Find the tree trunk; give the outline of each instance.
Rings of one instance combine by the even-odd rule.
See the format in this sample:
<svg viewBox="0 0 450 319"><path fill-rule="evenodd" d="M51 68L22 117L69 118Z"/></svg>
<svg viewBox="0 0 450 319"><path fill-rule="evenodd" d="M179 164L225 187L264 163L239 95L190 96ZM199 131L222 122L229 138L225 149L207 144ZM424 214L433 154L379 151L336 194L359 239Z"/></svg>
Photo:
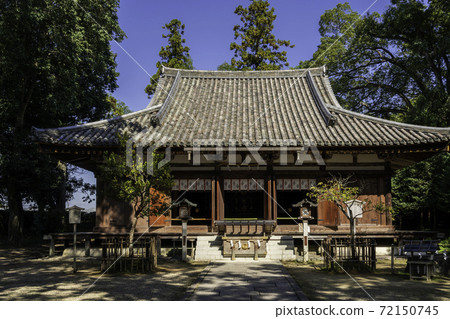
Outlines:
<svg viewBox="0 0 450 319"><path fill-rule="evenodd" d="M431 214L431 210L429 209L428 208L427 221L427 228L432 228Z"/></svg>
<svg viewBox="0 0 450 319"><path fill-rule="evenodd" d="M437 216L436 209L433 209L433 230L436 230L437 228Z"/></svg>
<svg viewBox="0 0 450 319"><path fill-rule="evenodd" d="M20 245L23 235L23 208L21 192L16 181L17 176L14 170L9 172L7 188L7 194L9 214L8 227L8 242L16 245ZM13 141L10 152L11 156L9 160L15 162L15 159L19 160L23 155L23 146L22 144L24 136L24 119L27 107L32 95L34 85L27 91L25 90L22 96L21 101L16 111L16 120ZM27 78L25 81L25 88L27 83Z"/></svg>
<svg viewBox="0 0 450 319"><path fill-rule="evenodd" d="M133 254L133 250L134 236L135 231L138 219L136 216L133 216L132 224L131 227L129 235L129 251L131 255Z"/></svg>
<svg viewBox="0 0 450 319"><path fill-rule="evenodd" d="M68 212L66 212L66 192L67 170L67 165L59 160L57 166L62 178L62 182L59 186L59 190L58 194L56 212L57 212L56 217L58 220L56 221L58 226L61 225L61 221L64 220L64 229L66 232L69 228L68 216Z"/></svg>
<svg viewBox="0 0 450 319"><path fill-rule="evenodd" d="M420 223L419 228L420 230L424 230L424 212L425 211L421 210L420 215Z"/></svg>
<svg viewBox="0 0 450 319"><path fill-rule="evenodd" d="M23 232L23 212L22 199L20 193L15 185L14 180L10 180L8 184L8 208L9 212L8 229L8 242L15 245L20 245L22 240Z"/></svg>
<svg viewBox="0 0 450 319"><path fill-rule="evenodd" d="M355 240L356 234L355 222L355 218L351 218L349 219L350 223L350 242L351 248L352 260L355 260L356 258Z"/></svg>

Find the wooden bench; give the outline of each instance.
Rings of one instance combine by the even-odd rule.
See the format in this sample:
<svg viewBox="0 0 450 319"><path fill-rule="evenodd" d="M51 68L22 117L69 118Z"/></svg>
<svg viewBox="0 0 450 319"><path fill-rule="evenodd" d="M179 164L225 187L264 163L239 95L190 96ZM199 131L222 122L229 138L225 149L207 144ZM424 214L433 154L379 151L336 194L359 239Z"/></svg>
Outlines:
<svg viewBox="0 0 450 319"><path fill-rule="evenodd" d="M73 232L71 233L54 233L46 235L42 238L45 240L50 240L49 249L49 257L55 256L56 250L56 245L59 243L63 243L65 248L69 242L73 241ZM96 237L96 233L89 233L77 232L77 242L84 243L85 256L88 257L90 256L91 242L92 238Z"/></svg>
<svg viewBox="0 0 450 319"><path fill-rule="evenodd" d="M410 241L404 241L403 253L408 257L407 265L409 266L410 279L418 279L423 277L421 276L425 274L427 282L434 274L434 256L438 248L439 240L408 240Z"/></svg>
<svg viewBox="0 0 450 319"><path fill-rule="evenodd" d="M423 278L421 274L422 272L426 275L426 280L429 281L434 274L434 261L430 260L408 260L407 263L409 267L410 279L419 279Z"/></svg>

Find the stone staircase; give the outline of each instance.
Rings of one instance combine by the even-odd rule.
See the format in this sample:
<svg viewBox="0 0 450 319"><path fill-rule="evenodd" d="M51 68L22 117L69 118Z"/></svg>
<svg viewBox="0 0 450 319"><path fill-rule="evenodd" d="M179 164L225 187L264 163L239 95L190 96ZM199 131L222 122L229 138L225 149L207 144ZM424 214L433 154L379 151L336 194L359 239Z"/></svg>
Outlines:
<svg viewBox="0 0 450 319"><path fill-rule="evenodd" d="M221 260L225 258L222 255L222 240L220 236L198 236L197 238L195 254L195 261L208 261Z"/></svg>
<svg viewBox="0 0 450 319"><path fill-rule="evenodd" d="M289 236L279 236L273 235L275 236L271 236L267 244L267 254L266 259L273 260L296 260L294 245L294 241L293 237Z"/></svg>

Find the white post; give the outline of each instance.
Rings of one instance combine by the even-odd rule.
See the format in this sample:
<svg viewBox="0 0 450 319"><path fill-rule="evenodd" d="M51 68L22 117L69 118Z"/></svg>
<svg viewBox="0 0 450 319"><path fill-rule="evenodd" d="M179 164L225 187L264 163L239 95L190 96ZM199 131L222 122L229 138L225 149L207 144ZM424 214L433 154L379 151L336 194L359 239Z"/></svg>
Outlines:
<svg viewBox="0 0 450 319"><path fill-rule="evenodd" d="M182 259L183 261L187 261L187 219L182 219Z"/></svg>
<svg viewBox="0 0 450 319"><path fill-rule="evenodd" d="M75 273L77 272L76 259L76 253L77 249L76 244L76 224L74 224L74 237L73 254L74 259L73 264L73 272Z"/></svg>
<svg viewBox="0 0 450 319"><path fill-rule="evenodd" d="M308 246L308 219L303 219L303 253L304 255L303 262L307 263L309 259Z"/></svg>

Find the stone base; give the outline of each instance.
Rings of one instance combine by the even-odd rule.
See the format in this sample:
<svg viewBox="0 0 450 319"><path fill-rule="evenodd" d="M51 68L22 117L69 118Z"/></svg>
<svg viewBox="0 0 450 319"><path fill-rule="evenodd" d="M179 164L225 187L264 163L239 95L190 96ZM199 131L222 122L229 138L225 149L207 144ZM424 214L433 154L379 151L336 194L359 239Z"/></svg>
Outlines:
<svg viewBox="0 0 450 319"><path fill-rule="evenodd" d="M222 253L223 245L222 240L220 236L198 236L197 239L194 260L199 261L205 261L220 260L224 259Z"/></svg>
<svg viewBox="0 0 450 319"><path fill-rule="evenodd" d="M102 250L101 248L91 247L90 250L90 257L102 257ZM73 256L73 248L71 247L69 248L65 248L62 255L64 257L68 257ZM81 247L77 247L77 256L80 257L85 257L85 248L80 246Z"/></svg>
<svg viewBox="0 0 450 319"><path fill-rule="evenodd" d="M295 260L296 258L294 243L294 240L292 236L271 236L269 240L266 242L267 252L267 256L259 256L258 258L262 260ZM230 257L223 257L223 242L220 236L197 236L197 245L195 251L195 261L208 261L230 259ZM241 257L236 253L236 260L240 260L242 258L251 259L251 257Z"/></svg>
<svg viewBox="0 0 450 319"><path fill-rule="evenodd" d="M267 244L267 254L266 259L273 260L295 260L296 258L294 242L294 238L291 236L271 236Z"/></svg>

